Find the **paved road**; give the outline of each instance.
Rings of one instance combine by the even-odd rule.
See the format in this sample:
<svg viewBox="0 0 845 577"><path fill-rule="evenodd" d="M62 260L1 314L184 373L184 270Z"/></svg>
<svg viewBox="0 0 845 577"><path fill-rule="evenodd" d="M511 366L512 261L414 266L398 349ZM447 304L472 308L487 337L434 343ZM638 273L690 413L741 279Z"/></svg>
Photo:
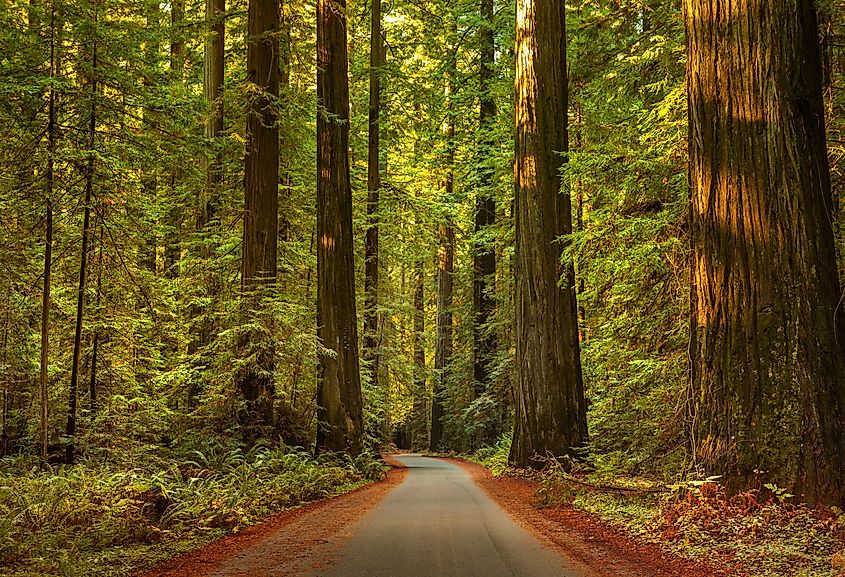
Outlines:
<svg viewBox="0 0 845 577"><path fill-rule="evenodd" d="M317 575L326 577L580 577L559 554L542 546L535 538L519 525L478 487L463 469L451 463L409 454L398 459L409 468L405 481L387 496L381 504L362 519L352 531L352 537L343 547L330 567L326 567Z"/></svg>

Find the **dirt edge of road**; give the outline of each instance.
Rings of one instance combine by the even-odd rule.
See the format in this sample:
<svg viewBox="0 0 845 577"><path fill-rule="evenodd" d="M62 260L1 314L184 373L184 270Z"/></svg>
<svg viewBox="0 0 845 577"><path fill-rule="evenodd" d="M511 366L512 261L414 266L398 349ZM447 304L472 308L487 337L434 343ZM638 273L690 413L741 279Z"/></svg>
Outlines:
<svg viewBox="0 0 845 577"><path fill-rule="evenodd" d="M147 570L135 572L135 577L206 577L212 573L225 561L283 530L288 530L299 535L296 553L300 554L314 546L325 542L326 538L339 532L350 523L357 521L378 504L388 492L402 482L408 471L403 464L389 455L385 455L384 460L391 467L383 480L366 485L346 493L275 514L261 522L187 553L175 557ZM320 515L326 507L331 509L331 515Z"/></svg>
<svg viewBox="0 0 845 577"><path fill-rule="evenodd" d="M541 542L556 549L566 557L584 565L591 573L591 577L724 577L725 574L709 566L672 556L655 545L638 543L634 539L590 514L569 508L552 507L539 509L535 506L535 493L538 483L524 479L504 476L494 477L486 467L458 458L447 458L452 462L464 468L481 488L516 520L535 534Z"/></svg>

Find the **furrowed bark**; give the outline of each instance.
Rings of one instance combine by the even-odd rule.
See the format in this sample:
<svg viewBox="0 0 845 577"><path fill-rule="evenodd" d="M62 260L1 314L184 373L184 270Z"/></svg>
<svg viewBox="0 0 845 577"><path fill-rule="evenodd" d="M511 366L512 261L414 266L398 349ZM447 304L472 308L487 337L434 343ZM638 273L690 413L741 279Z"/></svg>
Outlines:
<svg viewBox="0 0 845 577"><path fill-rule="evenodd" d="M561 265L561 246L557 239L572 232L570 199L568 193L561 194L560 168L568 148L567 121L568 95L566 69L565 0L517 0L515 104L516 120L515 191L516 201L516 248L514 262L516 281L515 309L517 416L518 420L510 457L511 463L521 466L537 465L534 455L573 456L587 441L586 407L581 369L577 306L572 261Z"/></svg>

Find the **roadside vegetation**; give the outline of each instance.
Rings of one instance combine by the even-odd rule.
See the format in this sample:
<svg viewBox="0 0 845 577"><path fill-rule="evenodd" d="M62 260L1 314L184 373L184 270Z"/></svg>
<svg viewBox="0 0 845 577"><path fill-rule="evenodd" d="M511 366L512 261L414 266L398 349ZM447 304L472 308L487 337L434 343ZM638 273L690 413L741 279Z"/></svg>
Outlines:
<svg viewBox="0 0 845 577"><path fill-rule="evenodd" d="M386 467L368 452L354 458L340 454L328 454L316 458L299 448L258 445L246 452L237 446L214 442L200 448L170 449L147 447L142 454L124 455L107 461L81 460L76 464L41 473L36 466L29 470L21 457L0 459L0 575L7 577L80 577L91 575L122 576L249 526L276 512L348 491L382 477Z"/></svg>
<svg viewBox="0 0 845 577"><path fill-rule="evenodd" d="M845 515L839 507L818 506L813 508L794 503L793 495L775 485L765 484L731 495L718 478L669 484L658 482L654 477L620 476L611 469L602 469L591 459L589 471L582 465L569 472L557 461L550 460L542 471L508 468L510 438L504 435L495 446L481 449L468 458L485 466L496 476L505 475L527 477L536 481L536 503L538 507L568 507L587 512L643 543L655 544L675 555L697 561L705 561L735 577L845 577Z"/></svg>

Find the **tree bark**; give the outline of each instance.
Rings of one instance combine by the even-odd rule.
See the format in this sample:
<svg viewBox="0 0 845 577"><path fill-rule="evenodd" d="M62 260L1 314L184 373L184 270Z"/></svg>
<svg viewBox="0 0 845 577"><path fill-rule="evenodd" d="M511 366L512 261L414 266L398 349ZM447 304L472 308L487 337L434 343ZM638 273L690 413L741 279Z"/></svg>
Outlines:
<svg viewBox="0 0 845 577"><path fill-rule="evenodd" d="M733 488L743 487L758 474L811 502L842 503L845 496L845 413L845 362L841 346L845 339L845 326L837 317L840 295L832 224L835 220L826 147L822 90L822 68L816 14L813 0L684 0L684 16L688 39L688 75L692 266L691 293L691 446L698 463L705 471L726 475Z"/></svg>
<svg viewBox="0 0 845 577"><path fill-rule="evenodd" d="M365 298L363 354L371 369L371 385L377 388L379 372L379 316L378 312L379 294L379 197L381 185L380 146L380 69L382 65L381 0L372 0L369 88L368 186L367 210L368 222L365 243Z"/></svg>
<svg viewBox="0 0 845 577"><path fill-rule="evenodd" d="M479 125L478 189L476 195L475 218L474 276L473 321L474 346L473 352L474 395L477 399L487 391L490 385L490 364L497 345L495 332L488 326L492 319L495 308L495 300L491 293L495 286L496 256L493 246L483 239L487 227L495 224L496 206L493 189L494 168L491 164L496 106L491 90L495 52L493 29L493 0L481 0L482 25L479 30L480 52L480 102ZM482 444L489 440L492 431L482 426L478 431L476 442Z"/></svg>
<svg viewBox="0 0 845 577"><path fill-rule="evenodd" d="M561 154L568 151L567 124L568 95L566 69L565 0L517 0L515 104L516 127L515 186L516 208L516 248L514 260L516 283L515 303L517 410L518 422L510 456L511 463L521 466L535 465L534 455L572 456L587 440L586 408L581 368L573 263L560 264L561 249L557 238L572 231L570 200L568 194L561 194L560 168L563 161Z"/></svg>
<svg viewBox="0 0 845 577"><path fill-rule="evenodd" d="M348 155L349 117L348 65L345 0L317 0L317 84L318 108L317 127L317 189L318 338L324 350L320 351L317 392L317 450L358 452L362 449L363 414L359 367L352 226L352 201Z"/></svg>
<svg viewBox="0 0 845 577"><path fill-rule="evenodd" d="M247 77L252 86L247 123L247 143L244 186L245 196L241 280L243 313L250 322L259 322L267 298L272 296L277 278L279 152L279 134L276 104L279 93L279 13L277 0L249 0L247 37ZM245 431L247 439L254 440L264 429L273 426L274 377L274 349L272 344L255 332L250 330L241 340L242 350L248 350L256 359L239 374L239 387L246 404Z"/></svg>
<svg viewBox="0 0 845 577"><path fill-rule="evenodd" d="M431 414L430 451L439 451L446 448L447 442L444 438L443 419L445 411L443 405L448 377L448 371L453 350L452 334L453 324L452 312L453 300L453 273L454 267L455 233L450 214L448 210L438 230L439 240L437 281L438 285L437 302L435 366L436 374L432 397ZM456 61L456 49L450 46L446 74L446 83L445 96L446 118L442 127L446 150L445 155L444 201L447 205L453 201L455 149L454 145L455 127L453 98ZM450 35L454 37L456 30L455 19L450 17Z"/></svg>

